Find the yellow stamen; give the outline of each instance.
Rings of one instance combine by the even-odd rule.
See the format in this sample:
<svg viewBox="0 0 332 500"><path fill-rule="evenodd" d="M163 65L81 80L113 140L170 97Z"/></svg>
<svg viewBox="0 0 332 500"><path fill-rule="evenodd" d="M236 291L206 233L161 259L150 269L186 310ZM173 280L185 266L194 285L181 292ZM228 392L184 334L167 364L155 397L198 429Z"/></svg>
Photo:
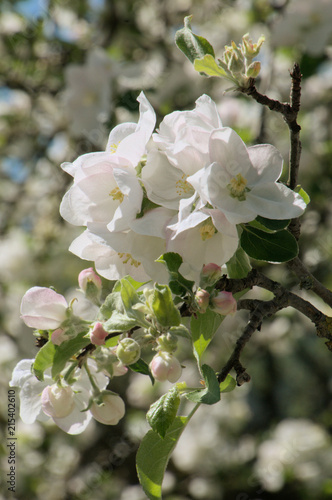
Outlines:
<svg viewBox="0 0 332 500"><path fill-rule="evenodd" d="M141 264L142 263L136 260L128 253L118 253L118 254L121 260L122 259L124 264L130 263L130 265L132 265L137 268L137 266L138 268Z"/></svg>
<svg viewBox="0 0 332 500"><path fill-rule="evenodd" d="M115 153L120 142L120 140L118 143L114 143L108 146L109 151L112 155L113 154Z"/></svg>
<svg viewBox="0 0 332 500"><path fill-rule="evenodd" d="M109 193L109 197L110 195L114 201L119 201L121 204L124 198L124 196L123 194L118 187L116 187Z"/></svg>
<svg viewBox="0 0 332 500"><path fill-rule="evenodd" d="M193 191L193 189L191 185L186 181L187 177L184 173L181 178L176 182L176 193L180 196L184 195L182 194L187 194Z"/></svg>
<svg viewBox="0 0 332 500"><path fill-rule="evenodd" d="M230 182L227 186L230 192L230 195L234 198L238 198L239 201L244 201L246 198L246 194L249 190L250 189L246 187L247 183L247 180L241 175L243 174L237 174L235 178L234 176L230 181Z"/></svg>
<svg viewBox="0 0 332 500"><path fill-rule="evenodd" d="M201 239L204 241L213 237L213 236L217 231L212 222L210 221L211 222L208 221L200 227L200 231Z"/></svg>

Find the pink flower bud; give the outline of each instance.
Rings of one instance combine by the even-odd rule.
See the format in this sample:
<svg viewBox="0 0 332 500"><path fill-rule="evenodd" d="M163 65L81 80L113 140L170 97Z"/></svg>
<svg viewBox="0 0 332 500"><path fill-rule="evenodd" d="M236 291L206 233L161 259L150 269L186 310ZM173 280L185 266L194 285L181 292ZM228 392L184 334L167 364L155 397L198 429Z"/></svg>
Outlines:
<svg viewBox="0 0 332 500"><path fill-rule="evenodd" d="M214 311L222 315L232 314L236 312L237 308L237 303L231 292L222 291L220 292L219 292L217 296L212 299L211 303L213 310Z"/></svg>
<svg viewBox="0 0 332 500"><path fill-rule="evenodd" d="M56 345L60 345L63 341L67 340L67 338L65 334L65 330L61 328L58 328L52 332L51 339L52 343Z"/></svg>
<svg viewBox="0 0 332 500"><path fill-rule="evenodd" d="M96 274L93 268L88 268L83 270L79 273L78 280L79 285L81 289L85 294L87 298L93 301L100 299L102 286L102 281L100 277Z"/></svg>
<svg viewBox="0 0 332 500"><path fill-rule="evenodd" d="M170 354L165 352L160 351L151 361L149 366L152 374L155 379L161 382L163 382L167 380L172 383L176 382L180 377L182 373L182 368L180 363L177 358Z"/></svg>
<svg viewBox="0 0 332 500"><path fill-rule="evenodd" d="M46 387L42 392L41 398L42 408L43 412L47 415L53 418L62 418L66 417L73 411L74 407L74 392L70 386L64 387L60 387L56 384Z"/></svg>
<svg viewBox="0 0 332 500"><path fill-rule="evenodd" d="M98 322L94 325L93 329L90 333L90 339L92 344L100 346L105 344L105 339L108 334L108 332L104 330L102 323Z"/></svg>
<svg viewBox="0 0 332 500"><path fill-rule="evenodd" d="M23 297L21 304L21 317L27 326L38 329L45 330L50 330L57 329L66 318L66 313L68 306L66 299L61 295L49 288L39 287L33 287L27 291Z"/></svg>
<svg viewBox="0 0 332 500"><path fill-rule="evenodd" d="M94 402L90 408L90 412L96 420L104 424L109 425L116 425L119 421L125 414L125 405L121 397L115 394L109 393L106 390L102 397L102 403L100 404Z"/></svg>
<svg viewBox="0 0 332 500"><path fill-rule="evenodd" d="M195 301L198 307L200 313L205 313L209 304L209 301L210 295L206 290L199 288L196 293L195 296Z"/></svg>
<svg viewBox="0 0 332 500"><path fill-rule="evenodd" d="M216 283L218 281L222 274L221 267L216 264L212 263L203 266L200 277L200 284L202 287L212 285Z"/></svg>

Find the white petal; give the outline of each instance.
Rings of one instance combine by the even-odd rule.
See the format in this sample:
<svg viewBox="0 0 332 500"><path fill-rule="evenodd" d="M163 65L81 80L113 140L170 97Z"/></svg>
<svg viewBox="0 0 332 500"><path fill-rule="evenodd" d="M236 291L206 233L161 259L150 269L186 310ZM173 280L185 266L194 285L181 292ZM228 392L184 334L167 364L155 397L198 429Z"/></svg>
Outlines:
<svg viewBox="0 0 332 500"><path fill-rule="evenodd" d="M272 145L265 144L263 145L258 145L247 148L250 160L254 168L248 171L246 177L249 186L256 184L259 182L274 182L279 179L282 172L283 164L283 159L279 151Z"/></svg>

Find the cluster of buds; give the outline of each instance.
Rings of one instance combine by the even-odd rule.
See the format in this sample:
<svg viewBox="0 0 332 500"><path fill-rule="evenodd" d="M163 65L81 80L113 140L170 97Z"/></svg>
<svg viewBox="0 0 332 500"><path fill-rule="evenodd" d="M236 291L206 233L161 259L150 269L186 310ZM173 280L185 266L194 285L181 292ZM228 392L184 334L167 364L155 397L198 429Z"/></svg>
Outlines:
<svg viewBox="0 0 332 500"><path fill-rule="evenodd" d="M210 263L204 266L200 275L200 285L195 294L195 303L199 313L205 313L208 307L215 312L223 316L236 313L237 308L237 303L231 292L222 291L217 293L214 287L215 283L221 278L221 267L213 263Z"/></svg>
<svg viewBox="0 0 332 500"><path fill-rule="evenodd" d="M224 69L230 79L240 88L247 88L251 79L253 79L257 77L260 71L261 65L259 61L252 61L258 54L265 39L263 35L260 37L257 43L253 43L249 38L249 34L245 34L242 38L242 42L237 46L233 40L230 46L225 46L225 49L222 60L218 60L219 65Z"/></svg>

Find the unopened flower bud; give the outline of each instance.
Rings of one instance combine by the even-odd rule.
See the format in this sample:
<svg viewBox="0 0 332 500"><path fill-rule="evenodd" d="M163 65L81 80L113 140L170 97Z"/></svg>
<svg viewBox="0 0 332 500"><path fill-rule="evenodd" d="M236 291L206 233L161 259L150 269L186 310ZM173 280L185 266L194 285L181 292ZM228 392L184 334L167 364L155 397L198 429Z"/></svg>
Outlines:
<svg viewBox="0 0 332 500"><path fill-rule="evenodd" d="M140 357L141 353L141 349L139 344L135 340L131 338L125 338L120 341L117 347L116 354L120 362L125 365L129 365L137 362Z"/></svg>
<svg viewBox="0 0 332 500"><path fill-rule="evenodd" d="M206 290L199 288L198 289L195 295L195 301L198 307L199 312L201 313L205 313L209 304L209 301L210 295Z"/></svg>
<svg viewBox="0 0 332 500"><path fill-rule="evenodd" d="M102 285L102 281L100 277L96 274L93 268L88 268L83 270L79 273L78 280L79 285L81 289L85 294L86 298L87 298L93 302L99 301L101 294Z"/></svg>
<svg viewBox="0 0 332 500"><path fill-rule="evenodd" d="M262 35L259 39L257 43L253 43L251 39L249 39L249 35L247 32L242 38L242 52L246 58L246 59L251 60L258 55L259 52L261 47L265 40L265 37Z"/></svg>
<svg viewBox="0 0 332 500"><path fill-rule="evenodd" d="M70 386L64 387L60 387L56 384L46 387L42 392L41 398L42 408L43 412L47 415L53 418L62 418L66 417L73 411L74 407L74 392Z"/></svg>
<svg viewBox="0 0 332 500"><path fill-rule="evenodd" d="M211 286L215 284L220 278L222 273L221 271L221 267L216 264L212 263L210 263L203 266L200 276L200 286L202 287Z"/></svg>
<svg viewBox="0 0 332 500"><path fill-rule="evenodd" d="M100 347L96 352L95 359L101 371L109 377L117 376L121 376L127 373L128 368L121 363L118 359L116 355L116 347L110 348L104 347Z"/></svg>
<svg viewBox="0 0 332 500"><path fill-rule="evenodd" d="M91 330L90 335L90 339L92 344L100 346L105 344L105 339L108 334L108 332L104 330L102 323L98 322L94 325L92 332Z"/></svg>
<svg viewBox="0 0 332 500"><path fill-rule="evenodd" d="M98 398L98 402L94 402L89 409L94 418L101 423L108 425L116 425L119 421L125 414L125 405L121 397L108 391L103 391L101 398Z"/></svg>
<svg viewBox="0 0 332 500"><path fill-rule="evenodd" d="M221 291L218 295L211 300L211 304L213 311L218 313L222 315L232 314L236 312L237 308L237 303L231 292Z"/></svg>
<svg viewBox="0 0 332 500"><path fill-rule="evenodd" d="M159 352L152 360L149 366L152 374L155 379L161 382L168 380L169 382L174 383L179 379L182 373L182 368L180 363L177 358L170 354L165 352Z"/></svg>

